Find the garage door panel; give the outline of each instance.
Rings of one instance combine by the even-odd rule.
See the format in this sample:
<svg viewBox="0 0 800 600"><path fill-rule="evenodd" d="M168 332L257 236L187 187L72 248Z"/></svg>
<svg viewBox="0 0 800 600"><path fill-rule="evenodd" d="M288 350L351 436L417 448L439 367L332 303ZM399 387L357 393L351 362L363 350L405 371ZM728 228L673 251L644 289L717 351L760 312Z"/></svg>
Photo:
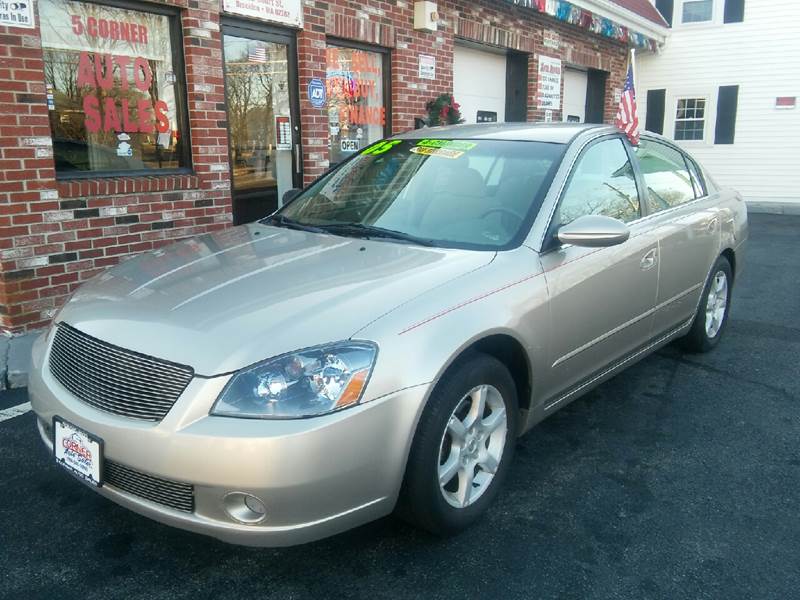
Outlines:
<svg viewBox="0 0 800 600"><path fill-rule="evenodd" d="M470 47L457 45L454 49L454 98L461 106L460 110L466 123L476 123L478 111L483 111L496 113L498 122L505 122L506 88L506 55L480 50Z"/></svg>

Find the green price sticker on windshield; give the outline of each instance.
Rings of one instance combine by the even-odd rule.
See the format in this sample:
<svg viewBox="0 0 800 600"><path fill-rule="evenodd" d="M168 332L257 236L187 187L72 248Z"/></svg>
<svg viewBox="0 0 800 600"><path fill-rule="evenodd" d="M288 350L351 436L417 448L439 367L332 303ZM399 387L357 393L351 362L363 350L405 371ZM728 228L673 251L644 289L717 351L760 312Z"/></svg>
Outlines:
<svg viewBox="0 0 800 600"><path fill-rule="evenodd" d="M428 138L419 140L416 144L417 147L422 147L442 149L465 152L474 148L478 144L471 142L458 140L438 139L426 139Z"/></svg>
<svg viewBox="0 0 800 600"><path fill-rule="evenodd" d="M384 153L392 149L395 145L400 144L403 140L384 140L375 144L364 149L361 154L364 155L379 155Z"/></svg>

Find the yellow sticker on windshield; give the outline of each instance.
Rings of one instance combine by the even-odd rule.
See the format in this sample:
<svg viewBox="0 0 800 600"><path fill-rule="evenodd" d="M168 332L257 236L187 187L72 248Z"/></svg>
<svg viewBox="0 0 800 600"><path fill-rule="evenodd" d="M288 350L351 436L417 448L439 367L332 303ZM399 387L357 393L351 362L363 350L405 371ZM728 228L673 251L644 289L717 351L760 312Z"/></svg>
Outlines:
<svg viewBox="0 0 800 600"><path fill-rule="evenodd" d="M422 155L444 157L444 158L455 159L461 157L464 153L463 151L453 150L442 148L438 148L415 146L410 149L411 152Z"/></svg>

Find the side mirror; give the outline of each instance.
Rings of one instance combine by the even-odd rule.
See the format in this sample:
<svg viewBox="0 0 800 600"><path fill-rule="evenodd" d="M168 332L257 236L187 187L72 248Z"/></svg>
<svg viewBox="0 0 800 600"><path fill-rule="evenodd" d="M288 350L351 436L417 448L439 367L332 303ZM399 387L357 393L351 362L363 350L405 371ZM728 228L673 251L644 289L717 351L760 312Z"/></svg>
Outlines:
<svg viewBox="0 0 800 600"><path fill-rule="evenodd" d="M560 242L577 246L590 247L606 247L620 244L629 239L630 229L621 221L610 217L598 215L586 215L579 218L558 230L557 235Z"/></svg>
<svg viewBox="0 0 800 600"><path fill-rule="evenodd" d="M282 204L284 205L288 203L301 193L302 190L297 188L288 189L284 194L282 198Z"/></svg>

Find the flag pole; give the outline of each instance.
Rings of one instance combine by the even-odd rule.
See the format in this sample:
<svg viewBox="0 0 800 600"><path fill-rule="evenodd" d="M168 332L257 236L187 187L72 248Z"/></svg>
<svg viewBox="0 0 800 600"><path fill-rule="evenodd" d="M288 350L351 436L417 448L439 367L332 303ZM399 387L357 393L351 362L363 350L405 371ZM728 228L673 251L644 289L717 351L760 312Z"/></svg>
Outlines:
<svg viewBox="0 0 800 600"><path fill-rule="evenodd" d="M635 48L631 48L630 55L630 62L633 76L634 90L638 90L638 86L636 78L637 78L637 72L635 60Z"/></svg>

